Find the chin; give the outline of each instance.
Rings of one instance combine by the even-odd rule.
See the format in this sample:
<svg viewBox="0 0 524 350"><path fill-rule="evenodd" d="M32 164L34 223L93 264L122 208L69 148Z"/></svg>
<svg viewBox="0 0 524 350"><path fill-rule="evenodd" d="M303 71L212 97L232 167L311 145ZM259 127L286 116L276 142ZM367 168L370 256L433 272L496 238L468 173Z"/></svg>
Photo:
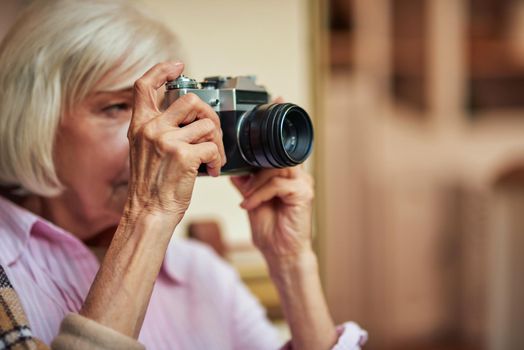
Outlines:
<svg viewBox="0 0 524 350"><path fill-rule="evenodd" d="M116 231L117 227L117 225L113 225L105 228L104 230L100 231L93 236L88 238L84 240L84 243L89 246L96 247L109 247L109 246Z"/></svg>

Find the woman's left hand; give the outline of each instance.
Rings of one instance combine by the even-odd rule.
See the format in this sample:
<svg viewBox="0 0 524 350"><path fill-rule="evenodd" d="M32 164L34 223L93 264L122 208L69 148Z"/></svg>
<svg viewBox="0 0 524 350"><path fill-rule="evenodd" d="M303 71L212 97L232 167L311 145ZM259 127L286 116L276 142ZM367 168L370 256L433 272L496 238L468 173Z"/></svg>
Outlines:
<svg viewBox="0 0 524 350"><path fill-rule="evenodd" d="M248 211L254 244L263 254L269 263L291 262L312 251L311 239L313 188L313 178L300 166L291 168L279 169L263 169L254 174L231 178L233 183L241 193L244 199L240 206Z"/></svg>
<svg viewBox="0 0 524 350"><path fill-rule="evenodd" d="M278 291L283 310L292 335L292 347L296 349L330 349L336 344L338 336L324 297L322 291L316 258L312 250L311 239L313 188L313 178L300 167L277 169L265 169L251 175L231 178L244 197L241 206L248 211L254 243L262 252L268 264L270 275Z"/></svg>

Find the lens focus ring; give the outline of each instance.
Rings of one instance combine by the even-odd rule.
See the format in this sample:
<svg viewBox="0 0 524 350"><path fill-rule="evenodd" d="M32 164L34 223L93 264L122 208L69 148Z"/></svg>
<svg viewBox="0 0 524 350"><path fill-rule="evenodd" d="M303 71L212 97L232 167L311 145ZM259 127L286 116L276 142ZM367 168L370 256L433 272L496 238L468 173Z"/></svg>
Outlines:
<svg viewBox="0 0 524 350"><path fill-rule="evenodd" d="M278 168L297 165L305 161L311 152L313 141L313 129L311 121L308 115L303 109L296 105L288 103L283 104L259 105L244 118L244 122L239 127L239 144L246 161L253 166L267 168Z"/></svg>

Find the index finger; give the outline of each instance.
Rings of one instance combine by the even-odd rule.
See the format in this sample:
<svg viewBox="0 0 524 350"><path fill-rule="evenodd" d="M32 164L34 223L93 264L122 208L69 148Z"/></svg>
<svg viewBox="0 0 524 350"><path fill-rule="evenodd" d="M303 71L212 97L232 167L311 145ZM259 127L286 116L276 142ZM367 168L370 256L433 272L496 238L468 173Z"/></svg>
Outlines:
<svg viewBox="0 0 524 350"><path fill-rule="evenodd" d="M134 83L134 89L133 122L137 122L141 124L145 121L154 117L160 112L157 103L157 94L159 89L169 80L173 80L180 76L184 68L184 64L179 61L174 62L165 62L157 64L151 68L140 78Z"/></svg>
<svg viewBox="0 0 524 350"><path fill-rule="evenodd" d="M164 112L161 117L163 122L166 123L177 126L191 123L200 119L209 119L216 125L216 130L214 139L219 149L221 156L225 164L226 157L223 142L223 135L221 127L221 121L218 114L206 103L199 97L193 93L189 93L180 97L171 104Z"/></svg>
<svg viewBox="0 0 524 350"><path fill-rule="evenodd" d="M249 196L264 185L274 177L280 177L284 178L293 179L298 178L303 171L301 164L296 166L288 168L262 169L251 175L249 179L243 180L242 182L235 180L238 184L237 188L239 189L243 196ZM233 184L237 185L234 181Z"/></svg>

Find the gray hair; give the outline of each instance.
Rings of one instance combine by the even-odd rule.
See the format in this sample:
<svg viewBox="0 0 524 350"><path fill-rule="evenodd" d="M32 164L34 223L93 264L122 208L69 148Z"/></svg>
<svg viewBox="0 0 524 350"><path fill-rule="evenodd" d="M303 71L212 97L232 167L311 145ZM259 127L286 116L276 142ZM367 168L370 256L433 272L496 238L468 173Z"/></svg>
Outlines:
<svg viewBox="0 0 524 350"><path fill-rule="evenodd" d="M43 196L56 196L64 189L56 173L53 158L55 137L61 117L76 103L86 97L109 71L112 76L128 76L140 74L156 63L174 58L176 48L175 37L166 27L127 1L81 0L59 0L41 1L34 3L23 12L0 45L0 186L13 186L27 192ZM107 86L108 89L119 89L125 86Z"/></svg>

